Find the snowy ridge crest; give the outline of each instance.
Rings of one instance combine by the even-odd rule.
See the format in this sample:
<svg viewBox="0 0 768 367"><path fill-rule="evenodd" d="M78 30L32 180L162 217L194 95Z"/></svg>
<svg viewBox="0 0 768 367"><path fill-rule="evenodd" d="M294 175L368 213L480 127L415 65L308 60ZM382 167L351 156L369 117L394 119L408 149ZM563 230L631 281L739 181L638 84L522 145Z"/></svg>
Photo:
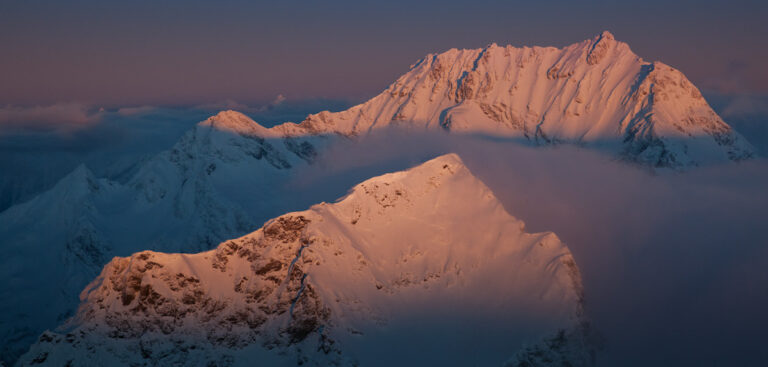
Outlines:
<svg viewBox="0 0 768 367"><path fill-rule="evenodd" d="M244 114L233 110L225 110L199 123L198 126L207 126L218 130L227 131L239 134L259 136L264 138L271 137L280 137L275 131L264 127Z"/></svg>

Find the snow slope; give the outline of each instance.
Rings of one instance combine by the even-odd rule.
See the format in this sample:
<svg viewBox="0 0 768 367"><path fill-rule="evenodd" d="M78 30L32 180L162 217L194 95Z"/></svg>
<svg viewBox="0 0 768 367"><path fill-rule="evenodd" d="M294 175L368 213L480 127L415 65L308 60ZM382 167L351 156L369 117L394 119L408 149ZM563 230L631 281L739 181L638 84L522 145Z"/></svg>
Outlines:
<svg viewBox="0 0 768 367"><path fill-rule="evenodd" d="M28 202L12 207L0 214L0 248L4 255L0 262L0 319L0 359L10 364L44 330L58 324L74 312L79 292L114 255L122 256L149 248L161 251L192 252L207 250L224 240L250 232L270 217L284 212L294 204L290 197L276 198L274 187L287 178L291 167L307 164L315 158L317 147L322 147L329 139L322 137L295 138L271 133L240 113L225 111L202 122L188 133L172 148L143 163L125 184L98 179L85 167L81 166L63 179L53 188Z"/></svg>
<svg viewBox="0 0 768 367"><path fill-rule="evenodd" d="M573 365L589 364L579 271L568 249L553 233L525 233L523 223L509 215L488 188L468 171L456 154L442 156L406 171L383 175L360 183L336 203L321 203L305 211L289 213L269 221L263 228L240 238L223 242L215 250L194 254L173 254L144 251L125 258L115 257L81 294L82 303L76 316L56 332L46 332L21 360L22 365L153 365L218 366L263 364L268 365L389 365L398 361L419 364L443 361L461 365L499 365L521 350L509 364L540 359L567 360Z"/></svg>
<svg viewBox="0 0 768 367"><path fill-rule="evenodd" d="M716 114L695 86L679 71L660 62L647 62L632 52L627 44L615 40L613 35L606 31L592 39L561 48L547 47L501 47L495 44L479 49L452 49L443 53L427 55L383 92L365 103L337 113L323 112L312 115L298 125L278 127L282 129L298 129L310 134L321 132L360 135L382 127L395 126L503 136L537 144L571 143L608 151L626 160L652 166L680 168L704 164L747 159L754 155L752 146Z"/></svg>

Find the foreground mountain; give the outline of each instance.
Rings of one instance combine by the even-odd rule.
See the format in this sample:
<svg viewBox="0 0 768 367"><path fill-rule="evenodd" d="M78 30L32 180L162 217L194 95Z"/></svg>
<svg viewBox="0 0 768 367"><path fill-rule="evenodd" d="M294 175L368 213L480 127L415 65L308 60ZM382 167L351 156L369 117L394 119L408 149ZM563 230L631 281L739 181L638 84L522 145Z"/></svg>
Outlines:
<svg viewBox="0 0 768 367"><path fill-rule="evenodd" d="M332 204L324 203L273 219L256 232L222 243L214 250L192 255L144 251L127 258L114 258L81 294L82 304L76 316L58 332L46 332L21 360L23 365L247 365L259 361L266 365L386 365L397 362L424 363L444 360L456 364L496 364L547 360L576 366L590 363L583 312L580 274L567 247L552 233L525 234L523 223L510 216L487 187L471 174L456 155L445 155L411 169L370 179L354 187L347 196ZM448 345L458 345L459 349L435 351ZM390 356L387 348L400 352Z"/></svg>
<svg viewBox="0 0 768 367"><path fill-rule="evenodd" d="M242 114L231 112L223 112L202 122L188 133L171 149L143 163L126 183L120 183L96 178L86 167L80 166L50 190L25 203L10 208L0 214L1 247L4 255L0 262L0 300L0 355L6 363L12 362L44 330L64 321L75 309L79 292L113 256L128 254L148 248L162 251L193 252L207 250L224 240L250 232L268 218L291 209L296 203L291 197L277 198L275 187L286 180L292 167L308 164L328 139L321 137L294 138L289 136L275 136Z"/></svg>

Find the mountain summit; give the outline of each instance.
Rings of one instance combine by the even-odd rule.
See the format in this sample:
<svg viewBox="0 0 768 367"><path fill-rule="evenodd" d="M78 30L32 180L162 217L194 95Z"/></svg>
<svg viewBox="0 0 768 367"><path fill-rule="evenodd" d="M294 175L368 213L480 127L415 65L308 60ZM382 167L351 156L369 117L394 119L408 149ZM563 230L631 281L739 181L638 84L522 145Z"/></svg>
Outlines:
<svg viewBox="0 0 768 367"><path fill-rule="evenodd" d="M593 38L561 48L547 47L501 47L495 44L479 49L452 49L439 54L428 54L383 92L365 103L337 113L323 112L310 116L294 128L311 134L332 133L360 135L378 128L393 126L434 129L517 138L537 144L572 143L609 151L625 160L658 167L689 167L701 164L748 159L753 156L753 147L714 112L696 87L679 71L660 62L647 62L635 54L626 43L618 41L607 31Z"/></svg>

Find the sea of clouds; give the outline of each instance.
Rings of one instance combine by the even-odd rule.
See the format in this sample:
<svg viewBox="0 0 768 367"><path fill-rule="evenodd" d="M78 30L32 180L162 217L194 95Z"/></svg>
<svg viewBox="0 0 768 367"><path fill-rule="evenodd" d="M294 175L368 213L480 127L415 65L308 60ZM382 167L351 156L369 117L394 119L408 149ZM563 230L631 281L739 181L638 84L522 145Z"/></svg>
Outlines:
<svg viewBox="0 0 768 367"><path fill-rule="evenodd" d="M572 146L532 147L489 137L394 131L383 131L354 142L339 143L323 154L317 164L302 169L284 189L295 193L306 204L335 200L357 183L376 175L407 168L446 152L458 153L469 168L491 188L510 213L526 222L528 231L553 231L570 247L583 274L588 313L605 342L599 361L603 366L692 365L768 365L765 331L768 327L768 226L768 160L761 157L743 163L701 167L683 172L642 168L615 161L612 157ZM139 107L104 109L72 104L38 107L0 107L0 210L31 197L50 186L81 162L86 164L98 175L118 179L142 158L169 148L190 127L221 109L240 109L265 125L302 120L305 115L325 109L344 109L349 103L329 101L288 102L280 96L270 103L254 107L231 102L191 107ZM768 99L751 97L714 99L713 106L764 155L768 149Z"/></svg>

